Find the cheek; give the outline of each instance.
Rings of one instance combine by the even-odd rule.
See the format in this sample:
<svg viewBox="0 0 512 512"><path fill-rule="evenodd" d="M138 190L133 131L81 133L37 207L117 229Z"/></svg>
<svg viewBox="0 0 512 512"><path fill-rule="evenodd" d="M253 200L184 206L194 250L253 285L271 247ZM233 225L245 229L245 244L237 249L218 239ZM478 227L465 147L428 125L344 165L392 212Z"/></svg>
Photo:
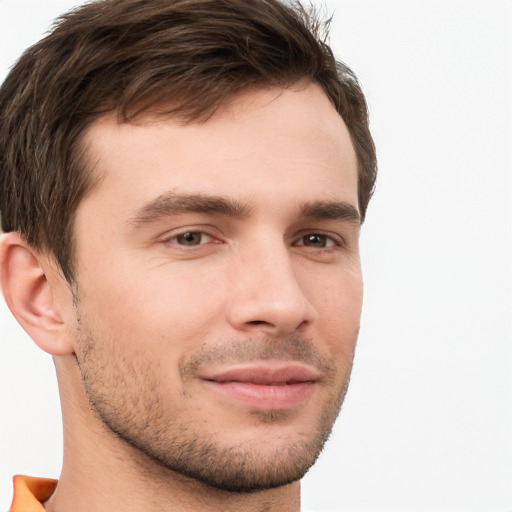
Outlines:
<svg viewBox="0 0 512 512"><path fill-rule="evenodd" d="M324 281L324 286L316 292L315 302L318 313L318 327L327 341L330 351L336 359L352 359L359 330L362 305L362 281L361 274L358 270L336 276Z"/></svg>
<svg viewBox="0 0 512 512"><path fill-rule="evenodd" d="M97 318L112 335L125 339L137 338L137 343L161 344L165 346L182 342L188 346L192 340L200 341L212 328L212 324L222 319L222 284L198 272L193 273L169 266L136 272L123 272L121 267L109 275L104 273L86 281L87 287L81 295L83 306L87 308L88 318Z"/></svg>
<svg viewBox="0 0 512 512"><path fill-rule="evenodd" d="M328 320L334 322L349 323L358 322L361 314L363 290L361 271L359 265L354 265L353 268L342 269L338 271L319 277L308 283L308 288L310 289L319 313L321 317L329 316Z"/></svg>

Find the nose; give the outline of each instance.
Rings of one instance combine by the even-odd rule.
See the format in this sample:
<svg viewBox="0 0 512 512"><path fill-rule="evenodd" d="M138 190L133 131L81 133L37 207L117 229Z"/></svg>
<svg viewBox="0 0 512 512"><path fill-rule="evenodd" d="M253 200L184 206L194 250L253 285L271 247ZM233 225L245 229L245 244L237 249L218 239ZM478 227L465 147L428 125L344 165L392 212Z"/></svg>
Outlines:
<svg viewBox="0 0 512 512"><path fill-rule="evenodd" d="M284 336L299 331L303 332L316 320L317 312L308 298L299 279L302 274L293 261L293 256L288 248L281 242L270 247L268 243L263 247L253 248L240 259L235 271L230 304L228 306L228 321L236 330L257 335L261 334L275 336Z"/></svg>

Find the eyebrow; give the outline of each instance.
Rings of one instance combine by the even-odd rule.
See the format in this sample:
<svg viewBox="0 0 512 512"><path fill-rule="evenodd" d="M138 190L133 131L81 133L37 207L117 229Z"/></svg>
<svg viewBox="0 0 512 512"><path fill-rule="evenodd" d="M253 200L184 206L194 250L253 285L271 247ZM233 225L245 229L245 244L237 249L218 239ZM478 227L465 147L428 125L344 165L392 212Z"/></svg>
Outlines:
<svg viewBox="0 0 512 512"><path fill-rule="evenodd" d="M251 209L248 205L234 199L221 196L197 194L179 194L171 192L160 195L142 207L129 222L137 227L149 224L165 217L187 212L200 213L213 213L238 218L243 218L250 215ZM312 219L341 220L357 224L361 223L361 218L357 209L352 204L342 201L316 201L303 203L300 209L300 218Z"/></svg>
<svg viewBox="0 0 512 512"><path fill-rule="evenodd" d="M361 217L356 207L350 203L343 201L319 201L304 203L302 206L300 215L304 218L348 221L357 224L361 224Z"/></svg>
<svg viewBox="0 0 512 512"><path fill-rule="evenodd" d="M246 205L236 200L220 196L216 196L197 194L186 194L164 193L143 206L130 221L133 225L140 226L145 225L156 221L164 217L171 216L176 214L189 212L200 213L214 213L233 217L242 218L248 216L250 212L250 208Z"/></svg>

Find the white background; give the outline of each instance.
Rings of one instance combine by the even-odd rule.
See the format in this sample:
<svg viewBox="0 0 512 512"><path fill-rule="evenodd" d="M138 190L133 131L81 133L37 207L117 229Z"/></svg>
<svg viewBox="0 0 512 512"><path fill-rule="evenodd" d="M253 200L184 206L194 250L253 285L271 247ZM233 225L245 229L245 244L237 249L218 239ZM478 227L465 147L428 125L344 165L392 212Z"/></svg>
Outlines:
<svg viewBox="0 0 512 512"><path fill-rule="evenodd" d="M378 148L380 175L361 238L366 292L362 328L351 387L340 419L320 461L303 482L303 506L321 511L430 512L512 512L512 16L511 0L455 1L415 0L332 0L325 3L335 10L331 41L337 55L357 72L369 99L373 131ZM12 473L57 477L60 469L62 431L54 370L50 357L38 350L11 318L4 303L0 301L0 512L9 508ZM74 5L75 0L0 0L0 81L21 51L40 37L55 16Z"/></svg>

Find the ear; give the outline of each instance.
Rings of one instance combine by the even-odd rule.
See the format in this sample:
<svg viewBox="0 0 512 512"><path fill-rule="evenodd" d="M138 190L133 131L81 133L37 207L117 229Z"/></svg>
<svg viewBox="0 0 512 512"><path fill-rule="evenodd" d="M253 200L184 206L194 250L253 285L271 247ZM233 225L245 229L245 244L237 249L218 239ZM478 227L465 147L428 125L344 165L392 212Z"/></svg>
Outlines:
<svg viewBox="0 0 512 512"><path fill-rule="evenodd" d="M72 307L71 293L65 280L46 256L26 243L23 237L17 233L11 232L2 235L0 239L0 282L4 297L9 308L19 323L40 348L54 356L72 353L73 349L69 327L64 320L68 315L64 309ZM62 300L62 296L69 296L69 305L66 306L66 300Z"/></svg>

